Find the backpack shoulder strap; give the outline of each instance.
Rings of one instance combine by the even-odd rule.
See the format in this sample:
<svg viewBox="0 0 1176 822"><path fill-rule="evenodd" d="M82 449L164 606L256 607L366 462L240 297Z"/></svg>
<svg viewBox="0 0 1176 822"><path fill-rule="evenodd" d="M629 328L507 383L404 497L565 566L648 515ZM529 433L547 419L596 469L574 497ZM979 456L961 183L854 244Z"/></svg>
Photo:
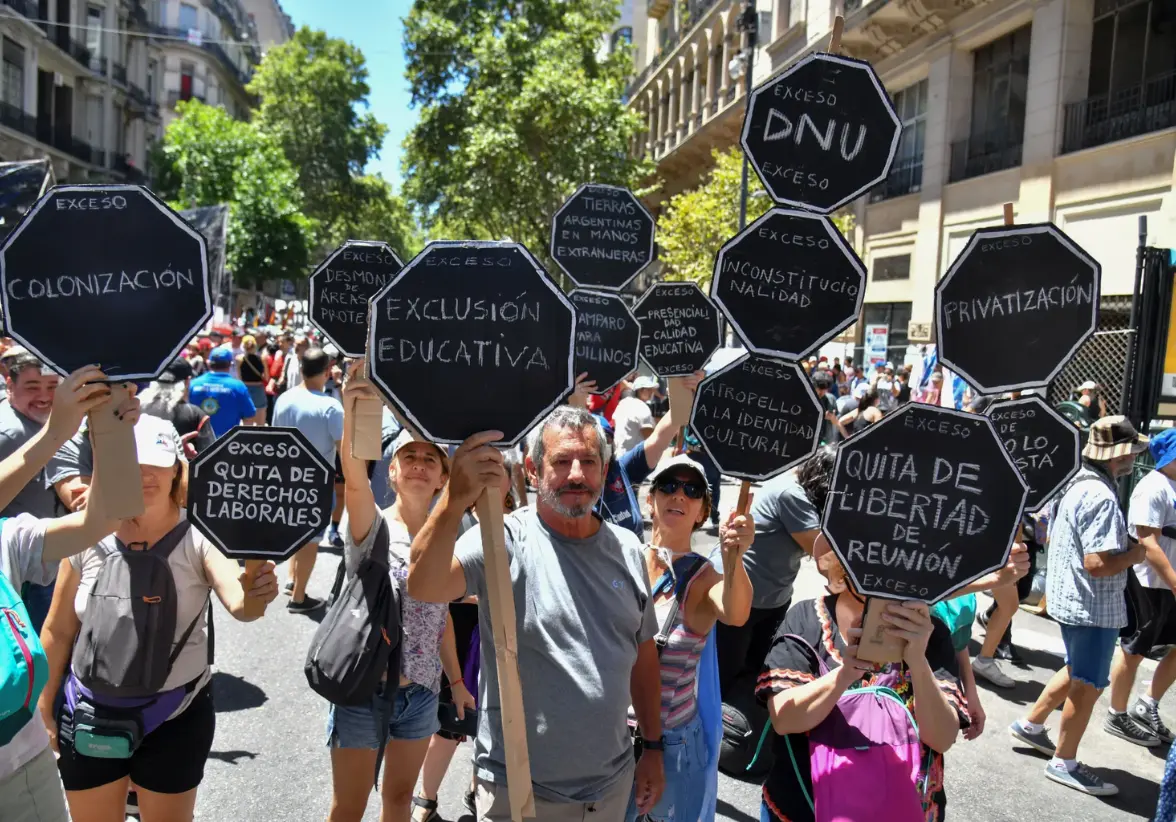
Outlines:
<svg viewBox="0 0 1176 822"><path fill-rule="evenodd" d="M173 650L169 655L167 669L169 674L179 655L194 631L204 613L208 608L210 615L211 596L210 592L206 597L206 601L197 611L196 615L179 638Z"/></svg>
<svg viewBox="0 0 1176 822"><path fill-rule="evenodd" d="M685 596L685 592L689 584L709 563L707 559L696 554L690 554L674 562L675 593L668 612L655 639L659 651L665 647L676 623ZM659 581L658 590L662 587Z"/></svg>
<svg viewBox="0 0 1176 822"><path fill-rule="evenodd" d="M174 527L156 542L151 548L152 555L166 562L172 553L181 543L188 532L191 522L185 517ZM125 550L128 546L115 536L115 544L118 550ZM102 550L100 541L98 548Z"/></svg>

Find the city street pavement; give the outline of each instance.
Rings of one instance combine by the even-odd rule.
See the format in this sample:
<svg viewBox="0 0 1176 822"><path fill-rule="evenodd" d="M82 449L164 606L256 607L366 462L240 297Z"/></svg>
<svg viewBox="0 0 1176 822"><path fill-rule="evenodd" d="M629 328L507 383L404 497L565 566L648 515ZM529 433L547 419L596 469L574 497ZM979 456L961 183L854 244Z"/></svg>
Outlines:
<svg viewBox="0 0 1176 822"><path fill-rule="evenodd" d="M262 620L249 625L235 622L216 606L216 671L213 682L218 721L215 741L196 808L196 819L241 822L303 822L326 819L331 793L329 755L325 745L326 704L307 687L301 668L316 623L312 618L288 614L281 595ZM1042 773L1045 758L1015 748L1006 728L1036 697L1043 683L1062 663L1062 643L1055 623L1020 611L1014 620L1014 638L1029 665L1005 670L1022 682L1013 691L982 690L988 720L985 734L975 742L960 740L947 755L948 819L970 822L1114 822L1152 818L1167 749L1150 751L1108 736L1101 729L1107 698L1102 699L1080 749L1080 758L1120 787L1120 795L1106 799L1088 798L1046 780ZM759 786L721 775L719 816L734 822L756 822L759 818ZM441 815L448 822L467 816L461 798L470 777L471 742L460 749L441 793ZM309 590L318 597L327 594L339 557L337 553L321 552ZM814 597L822 591L821 578L807 561L798 586L797 597ZM1145 661L1135 692L1142 690L1155 664ZM724 509L734 504L736 486L724 485ZM378 820L379 806L373 795L365 820ZM1165 706L1165 721L1176 727L1176 712ZM1055 736L1060 713L1050 723ZM712 538L699 534L701 546Z"/></svg>

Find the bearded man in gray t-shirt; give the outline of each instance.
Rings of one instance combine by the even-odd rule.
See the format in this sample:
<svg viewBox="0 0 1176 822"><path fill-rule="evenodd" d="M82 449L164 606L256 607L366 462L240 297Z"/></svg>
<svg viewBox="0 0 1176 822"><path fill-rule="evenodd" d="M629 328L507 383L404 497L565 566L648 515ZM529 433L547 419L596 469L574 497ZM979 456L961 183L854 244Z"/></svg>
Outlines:
<svg viewBox="0 0 1176 822"><path fill-rule="evenodd" d="M537 820L581 819L588 810L598 822L622 822L635 783L639 813L649 810L660 797L665 780L661 754L660 669L654 637L657 627L640 541L633 533L605 522L594 514L608 463L607 445L591 413L561 406L533 432L525 467L539 491L536 506L519 510L504 520L517 622L518 663L527 720L527 739ZM461 517L486 488L500 488L506 482L501 453L488 444L502 438L500 432L487 432L470 438L454 453L448 485L412 547L408 583L410 595L425 601L446 602L474 593L486 604L487 584L480 529L471 529L458 539ZM476 767L478 819L510 819L497 667L488 606L480 608L481 661ZM631 702L645 746L634 775L633 748L625 719Z"/></svg>

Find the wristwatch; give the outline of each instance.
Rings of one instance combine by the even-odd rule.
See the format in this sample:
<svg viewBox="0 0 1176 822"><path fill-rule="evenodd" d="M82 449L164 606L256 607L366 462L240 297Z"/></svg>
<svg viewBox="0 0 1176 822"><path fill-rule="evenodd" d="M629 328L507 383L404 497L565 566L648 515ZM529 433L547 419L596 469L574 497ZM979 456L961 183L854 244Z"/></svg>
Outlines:
<svg viewBox="0 0 1176 822"><path fill-rule="evenodd" d="M642 737L641 741L643 750L663 752L665 745L665 738L664 735L654 740L652 740Z"/></svg>

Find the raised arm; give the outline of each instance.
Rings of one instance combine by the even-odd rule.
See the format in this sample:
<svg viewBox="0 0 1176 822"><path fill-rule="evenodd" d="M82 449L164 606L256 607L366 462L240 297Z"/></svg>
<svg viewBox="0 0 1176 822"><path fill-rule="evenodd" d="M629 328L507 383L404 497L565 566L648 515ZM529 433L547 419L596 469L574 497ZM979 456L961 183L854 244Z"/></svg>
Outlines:
<svg viewBox="0 0 1176 822"><path fill-rule="evenodd" d="M749 514L740 514L732 510L720 531L720 545L723 567L721 580L708 568L711 580L705 591L692 592L686 603L686 621L695 632L705 634L719 621L732 626L742 626L749 617L754 590L743 562L743 556L754 540L754 522Z"/></svg>
<svg viewBox="0 0 1176 822"><path fill-rule="evenodd" d="M682 427L688 423L690 410L689 408L675 410L671 403L669 411L659 420L651 434L644 442L645 459L650 470L654 470L668 447ZM697 371L690 376L682 378L682 385L691 391L692 396L696 391L699 384L705 376L705 372Z"/></svg>
<svg viewBox="0 0 1176 822"><path fill-rule="evenodd" d="M352 457L351 431L358 399L363 398L379 400L378 396L369 382L359 376L361 363L357 361L350 369L343 393L344 424L338 452L345 482L344 499L350 533L354 543L359 544L367 537L378 515L378 510L366 468L366 461Z"/></svg>

